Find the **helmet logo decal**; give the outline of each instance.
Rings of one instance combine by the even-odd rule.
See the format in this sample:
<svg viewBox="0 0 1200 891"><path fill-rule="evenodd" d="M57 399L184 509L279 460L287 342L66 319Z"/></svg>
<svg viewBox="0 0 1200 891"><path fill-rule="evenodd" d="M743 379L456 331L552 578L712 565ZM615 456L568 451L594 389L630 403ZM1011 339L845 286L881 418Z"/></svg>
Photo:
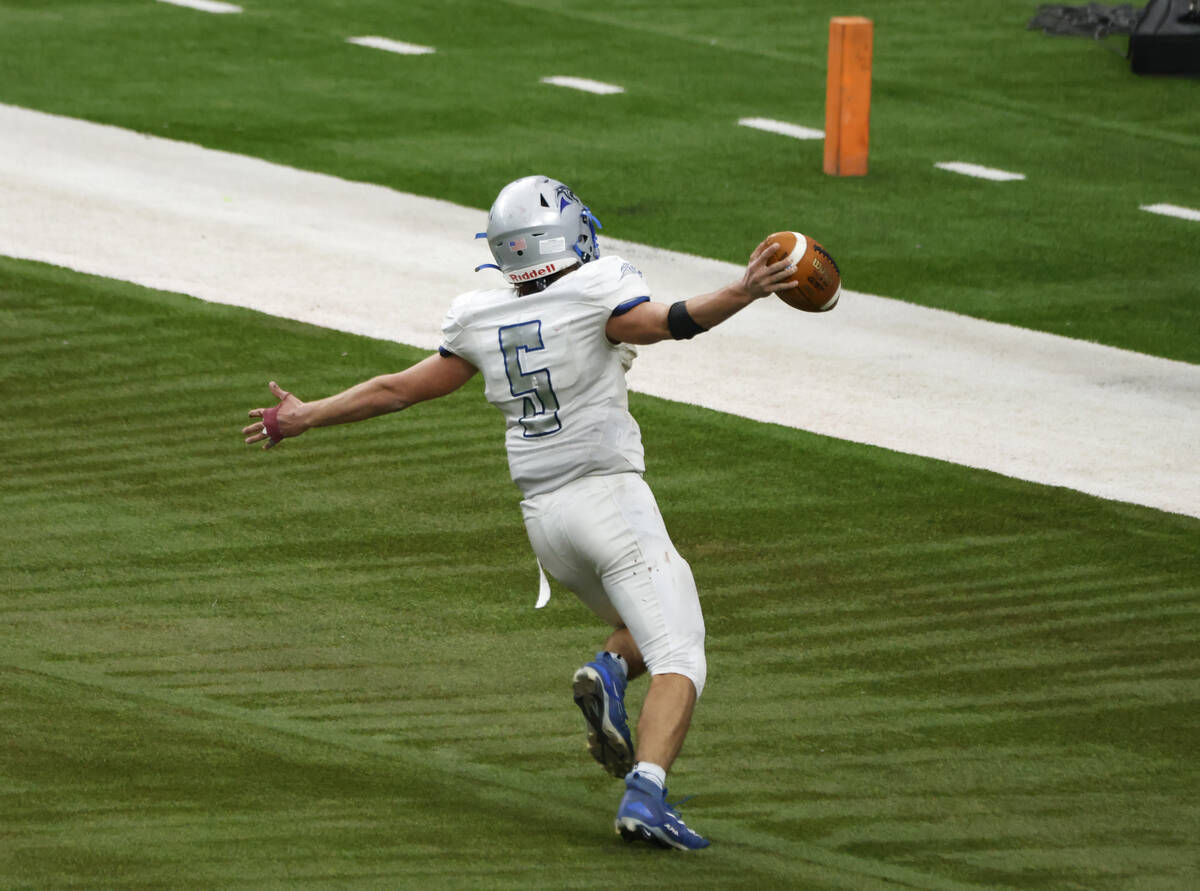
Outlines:
<svg viewBox="0 0 1200 891"><path fill-rule="evenodd" d="M509 249L515 251L525 251L527 246L525 238L519 238L508 242Z"/></svg>
<svg viewBox="0 0 1200 891"><path fill-rule="evenodd" d="M530 269L517 273L511 272L505 274L510 282L517 283L532 280L558 271L560 267L556 263L550 262L541 267Z"/></svg>
<svg viewBox="0 0 1200 891"><path fill-rule="evenodd" d="M559 201L559 210L560 214L568 205L575 203L581 203L569 187L560 183L555 190L555 194Z"/></svg>

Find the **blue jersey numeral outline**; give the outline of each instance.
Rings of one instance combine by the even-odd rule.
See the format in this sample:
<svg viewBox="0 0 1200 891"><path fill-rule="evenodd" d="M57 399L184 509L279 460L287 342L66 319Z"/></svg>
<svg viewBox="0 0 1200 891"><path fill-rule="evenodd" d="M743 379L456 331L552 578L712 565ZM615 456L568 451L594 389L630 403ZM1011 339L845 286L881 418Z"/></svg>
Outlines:
<svg viewBox="0 0 1200 891"><path fill-rule="evenodd" d="M520 421L525 439L551 435L563 428L558 413L559 403L553 388L550 370L544 367L526 371L522 366L522 355L545 349L541 333L541 320L534 320L516 324L503 326L498 329L498 339L512 396L523 399L523 415Z"/></svg>

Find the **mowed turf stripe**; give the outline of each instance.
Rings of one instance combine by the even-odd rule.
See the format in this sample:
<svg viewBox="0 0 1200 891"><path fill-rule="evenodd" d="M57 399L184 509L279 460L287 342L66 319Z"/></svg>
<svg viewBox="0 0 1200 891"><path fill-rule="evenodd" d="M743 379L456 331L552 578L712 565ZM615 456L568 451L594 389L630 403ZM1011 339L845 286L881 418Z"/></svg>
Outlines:
<svg viewBox="0 0 1200 891"><path fill-rule="evenodd" d="M1035 633L1058 630L1078 625L1100 626L1112 622L1124 622L1130 619L1200 616L1200 596L1190 587L1142 592L1135 589L1114 592L1108 596L1077 599L1049 600L1041 603L1013 604L967 611L886 617L868 617L863 615L847 616L844 622L809 622L804 630L810 639L819 641L833 639L846 634L861 636L869 633L875 641L888 640L902 646L929 635L961 635L964 643L995 635ZM805 611L801 609L784 613L800 619ZM1141 603L1142 609L1130 609L1130 605ZM787 633L767 631L760 634Z"/></svg>
<svg viewBox="0 0 1200 891"><path fill-rule="evenodd" d="M447 785L439 774L396 773L375 757L315 743L184 707L165 707L144 697L48 677L0 670L0 683L7 691L3 706L11 715L14 703L57 706L62 717L40 727L41 715L28 709L4 756L29 752L18 764L41 781L42 798L29 795L0 811L8 851L19 868L7 874L27 878L50 873L63 885L79 881L181 887L279 886L299 877L331 883L364 876L395 877L406 887L469 887L488 871L498 874L497 887L515 887L519 861L494 854L488 816L471 786ZM76 737L75 745L63 745L53 730L78 711L91 732ZM552 817L532 812L523 827L533 835L556 827ZM483 856L461 856L477 842ZM37 731L52 734L47 744L38 739ZM572 845L576 857L587 841Z"/></svg>
<svg viewBox="0 0 1200 891"><path fill-rule="evenodd" d="M437 777L440 785L469 782L471 795L509 813L522 812L571 827L580 836L593 834L597 819L589 803L576 796L563 795L566 786L533 788L534 776L462 760L456 756L335 730L328 725L287 719L262 710L251 710L177 689L165 690L95 672L70 663L48 663L31 654L8 653L5 661L16 671L104 691L139 703L139 712L149 701L160 715L173 712L172 720L190 724L203 719L194 729L206 734L219 735L213 721L251 729L234 731L238 743L287 753L296 748L295 742L278 741L277 736L320 743L394 761L428 778ZM979 887L892 865L854 857L777 837L735 821L712 819L724 842L719 856L754 871L788 877L789 881L819 881L824 888L908 887L952 891Z"/></svg>

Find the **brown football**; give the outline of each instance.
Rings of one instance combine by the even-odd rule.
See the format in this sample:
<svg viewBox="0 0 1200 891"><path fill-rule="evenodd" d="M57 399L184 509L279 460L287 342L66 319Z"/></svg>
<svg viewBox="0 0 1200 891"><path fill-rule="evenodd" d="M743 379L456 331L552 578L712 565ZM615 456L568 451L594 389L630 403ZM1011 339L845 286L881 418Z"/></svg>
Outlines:
<svg viewBox="0 0 1200 891"><path fill-rule="evenodd" d="M773 259L774 263L787 257L796 265L796 271L793 278L798 284L797 288L780 291L776 295L793 307L808 312L827 312L837 305L841 291L841 281L839 268L827 250L814 240L798 232L778 232L768 236L767 241L778 243L780 248Z"/></svg>

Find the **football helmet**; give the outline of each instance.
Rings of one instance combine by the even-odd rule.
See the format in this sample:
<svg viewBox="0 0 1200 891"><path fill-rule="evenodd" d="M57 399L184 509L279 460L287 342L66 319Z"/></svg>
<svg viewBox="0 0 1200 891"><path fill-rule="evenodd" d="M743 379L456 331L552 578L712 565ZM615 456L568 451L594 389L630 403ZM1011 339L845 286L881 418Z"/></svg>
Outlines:
<svg viewBox="0 0 1200 891"><path fill-rule="evenodd" d="M486 237L497 266L509 283L516 285L539 280L576 265L599 258L596 230L601 224L570 188L558 181L544 176L528 176L510 183L500 191L489 212L487 231L476 236Z"/></svg>

